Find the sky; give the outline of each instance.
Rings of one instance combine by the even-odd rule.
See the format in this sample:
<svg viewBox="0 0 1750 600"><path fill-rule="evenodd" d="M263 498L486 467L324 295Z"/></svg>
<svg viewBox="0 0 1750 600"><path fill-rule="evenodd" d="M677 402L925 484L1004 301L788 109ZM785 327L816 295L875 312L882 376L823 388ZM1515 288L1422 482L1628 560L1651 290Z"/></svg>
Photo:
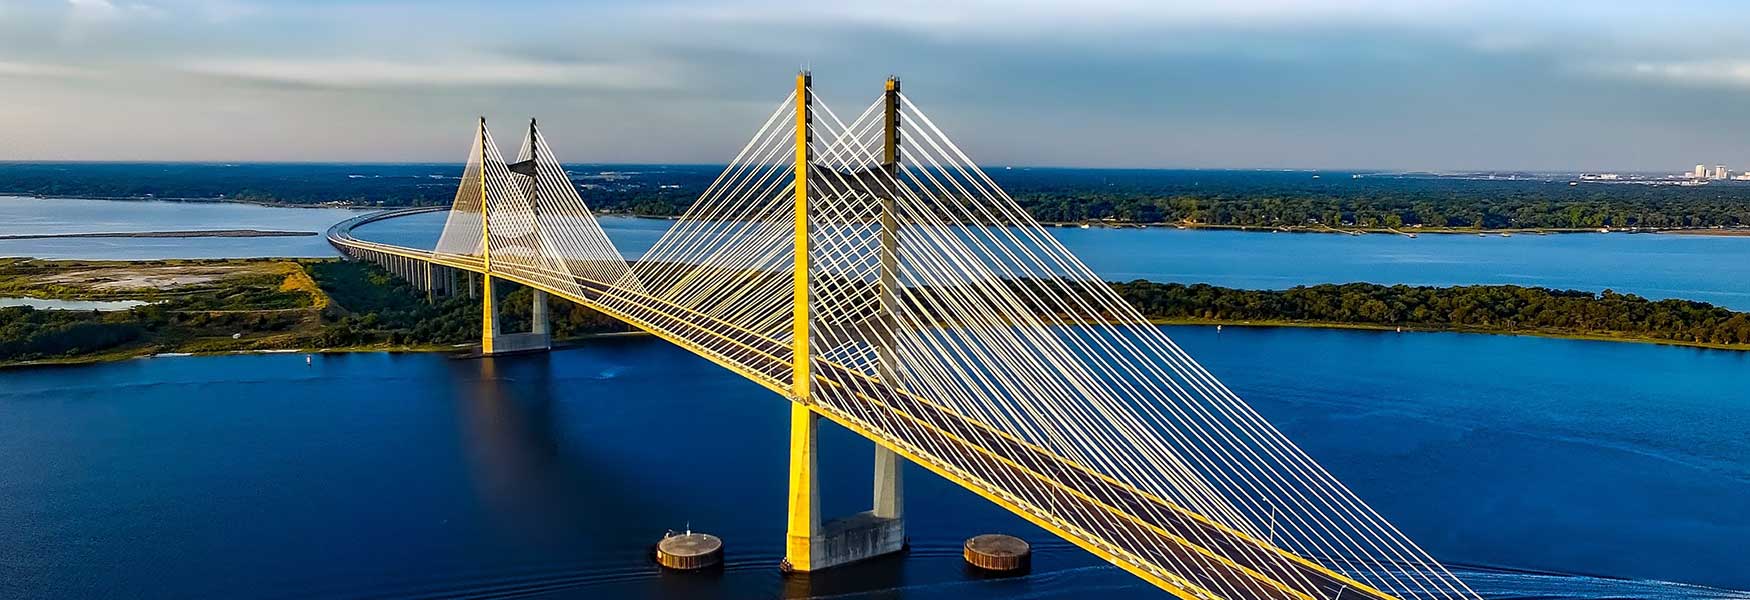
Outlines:
<svg viewBox="0 0 1750 600"><path fill-rule="evenodd" d="M1750 168L1750 4L1718 1L1332 0L1327 1L1035 0L891 0L870 3L796 0L523 2L272 0L0 0L0 160L106 160L458 162L464 159L476 116L486 115L501 143L512 144L526 119L537 116L560 158L568 162L726 163L789 91L798 68L812 69L816 93L838 111L855 113L875 98L887 74L901 76L907 94L977 161L989 165L1197 168L1297 168L1683 171L1698 163Z"/></svg>

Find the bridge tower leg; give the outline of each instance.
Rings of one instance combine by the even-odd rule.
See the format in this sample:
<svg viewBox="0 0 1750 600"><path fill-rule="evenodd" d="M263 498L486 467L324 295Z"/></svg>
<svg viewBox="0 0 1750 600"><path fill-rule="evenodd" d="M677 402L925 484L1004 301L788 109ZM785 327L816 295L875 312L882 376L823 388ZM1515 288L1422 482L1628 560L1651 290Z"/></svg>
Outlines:
<svg viewBox="0 0 1750 600"><path fill-rule="evenodd" d="M488 296L488 319L494 325L484 336L489 336L482 344L482 355L531 352L551 350L551 340L549 316L548 293L542 289L531 288L531 331L524 333L505 334L499 329L497 315L491 312L492 298ZM532 167L532 158L528 161L507 166L507 170L514 176L537 178L540 174ZM485 278L490 283L491 261L489 248L483 252L483 262L488 273ZM490 218L483 218L483 239L490 240L488 227ZM529 126L530 139L535 141L537 133L535 121L531 120ZM539 186L532 182L525 189L532 193L539 191ZM482 199L486 195L483 177ZM490 207L492 203L483 201L481 205Z"/></svg>
<svg viewBox="0 0 1750 600"><path fill-rule="evenodd" d="M818 512L817 443L818 417L809 406L811 399L809 296L810 278L808 184L811 155L811 74L804 72L797 74L795 100L794 207L792 385L792 399L789 456L789 484L786 553L782 566L783 570L805 572L824 567L820 550L821 521Z"/></svg>
<svg viewBox="0 0 1750 600"><path fill-rule="evenodd" d="M496 353L498 340L501 336L500 327L500 321L492 287L492 277L488 274L481 277L481 296L483 303L483 319L481 355L492 355Z"/></svg>
<svg viewBox="0 0 1750 600"><path fill-rule="evenodd" d="M789 462L789 483L786 552L782 568L789 572L809 572L902 551L906 545L901 512L901 486L899 457L881 446L877 446L873 510L824 521L819 512L817 435L820 415L811 407L809 233L808 188L811 164L811 120L810 75L805 72L798 75L796 100L795 229L794 248L793 369Z"/></svg>
<svg viewBox="0 0 1750 600"><path fill-rule="evenodd" d="M879 240L879 303L881 316L896 330L900 325L892 317L898 307L898 265L897 261L898 223L893 194L886 194L881 200L881 234ZM873 513L876 517L895 520L895 527L903 538L903 473L900 455L877 443L875 452ZM884 139L882 168L897 181L899 154L899 131L900 85L897 78L891 77L886 82L884 97ZM875 342L877 374L882 383L893 384L897 378L895 341L882 334Z"/></svg>
<svg viewBox="0 0 1750 600"><path fill-rule="evenodd" d="M480 197L482 233L481 238L481 248L483 271L481 278L481 296L483 300L483 322L481 354L489 356L495 353L497 341L500 335L498 314L492 286L491 240L490 233L490 203L487 179L491 173L487 156L487 138L486 119L482 116L479 121L480 157L479 191Z"/></svg>

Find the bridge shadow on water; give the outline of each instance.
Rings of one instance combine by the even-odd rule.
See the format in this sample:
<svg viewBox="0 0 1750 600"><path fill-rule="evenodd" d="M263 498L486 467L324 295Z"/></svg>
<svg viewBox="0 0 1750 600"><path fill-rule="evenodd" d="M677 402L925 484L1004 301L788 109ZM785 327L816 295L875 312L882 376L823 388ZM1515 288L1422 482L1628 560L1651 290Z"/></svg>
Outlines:
<svg viewBox="0 0 1750 600"><path fill-rule="evenodd" d="M450 374L455 380L458 434L469 457L469 474L479 499L521 535L534 535L556 544L575 543L579 532L594 532L614 515L640 515L660 507L662 496L641 494L635 465L622 464L578 450L581 445L560 413L560 384L549 353L518 356L451 361Z"/></svg>
<svg viewBox="0 0 1750 600"><path fill-rule="evenodd" d="M484 529L507 549L473 581L454 583L457 592L575 594L580 597L731 598L892 598L940 596L944 586L981 583L961 571L958 547L962 527L944 528L936 522L955 519L936 502L951 502L960 518L989 511L961 506L971 498L943 481L917 480L912 493L920 508L920 535L945 534L941 539L926 538L917 550L812 574L779 574L783 529L784 401L742 380L692 376L693 369L716 369L667 346L642 340L610 343L556 353L448 361L442 366L469 490L487 522ZM687 527L724 536L727 562L719 568L690 573L661 570L649 559L653 544L666 530ZM822 442L853 468L829 476L828 505L866 503L869 451L864 440L835 430ZM602 358L616 355L629 366L623 372ZM991 597L992 590L972 589L969 598Z"/></svg>

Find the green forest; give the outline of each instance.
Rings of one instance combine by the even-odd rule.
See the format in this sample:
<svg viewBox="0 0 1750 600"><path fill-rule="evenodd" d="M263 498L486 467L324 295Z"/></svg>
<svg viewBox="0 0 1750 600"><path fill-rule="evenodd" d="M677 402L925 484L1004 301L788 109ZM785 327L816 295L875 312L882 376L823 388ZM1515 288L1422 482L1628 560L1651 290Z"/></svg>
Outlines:
<svg viewBox="0 0 1750 600"><path fill-rule="evenodd" d="M163 352L215 352L276 349L448 349L479 343L480 302L465 295L432 298L370 263L333 260L173 261L113 264L15 260L0 262L0 293L91 297L63 284L42 284L44 275L148 269L232 269L236 274L187 288L102 296L149 298L155 303L119 311L38 310L26 307L0 308L0 363L47 360L97 360ZM1649 341L1731 348L1750 348L1750 315L1699 302L1649 299L1610 291L1598 293L1503 285L1432 287L1357 283L1304 286L1283 290L1250 290L1138 280L1110 285L1126 300L1155 322L1243 323L1269 325L1346 326L1508 333ZM630 329L625 324L571 302L550 301L550 318L556 340ZM531 291L507 282L499 287L503 331L525 331L529 327Z"/></svg>
<svg viewBox="0 0 1750 600"><path fill-rule="evenodd" d="M1750 183L1718 182L1697 186L1580 182L1554 175L1505 174L1501 177L1294 171L1016 168L990 169L990 177L1041 222L1165 223L1239 227L1332 228L1580 229L1613 228L1698 228L1750 226ZM0 163L0 193L62 197L191 199L304 205L324 203L376 206L444 206L454 200L461 165L433 164ZM720 165L567 165L567 170L585 201L598 213L667 216L680 214L717 177Z"/></svg>
<svg viewBox="0 0 1750 600"><path fill-rule="evenodd" d="M1141 280L1111 285L1147 317L1161 321L1260 322L1268 324L1339 324L1588 337L1626 338L1703 345L1750 347L1750 313L1737 312L1705 303L1680 300L1652 300L1608 290L1598 293L1505 285L1433 287L1356 283L1304 286L1278 291L1242 290L1199 284L1160 283Z"/></svg>
<svg viewBox="0 0 1750 600"><path fill-rule="evenodd" d="M426 293L369 262L329 261L311 264L308 268L312 277L342 310L334 311L309 342L313 347L340 348L387 344L391 346L423 346L467 344L480 342L482 315L480 300L462 294L452 297L438 296L428 303ZM549 300L549 321L554 339L567 339L595 333L626 331L628 326L597 312L566 301ZM498 298L502 330L507 332L528 331L532 302L531 289L503 281L494 284Z"/></svg>

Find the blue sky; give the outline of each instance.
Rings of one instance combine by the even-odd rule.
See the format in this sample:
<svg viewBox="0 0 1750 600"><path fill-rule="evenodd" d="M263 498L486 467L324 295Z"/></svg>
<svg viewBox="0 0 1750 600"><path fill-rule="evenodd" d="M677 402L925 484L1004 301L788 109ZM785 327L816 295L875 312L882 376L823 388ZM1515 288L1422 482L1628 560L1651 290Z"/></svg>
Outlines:
<svg viewBox="0 0 1750 600"><path fill-rule="evenodd" d="M525 118L537 115L564 160L582 162L721 162L727 160L784 94L799 66L815 70L817 91L840 111L863 107L889 72L902 76L908 93L980 163L1022 165L1285 168L1683 170L1699 162L1750 169L1750 6L1729 2L1288 1L1188 2L1173 0L890 0L878 3L759 0L704 2L641 0L560 3L117 0L0 0L0 159L458 161L465 152L473 117L484 113L506 141Z"/></svg>

